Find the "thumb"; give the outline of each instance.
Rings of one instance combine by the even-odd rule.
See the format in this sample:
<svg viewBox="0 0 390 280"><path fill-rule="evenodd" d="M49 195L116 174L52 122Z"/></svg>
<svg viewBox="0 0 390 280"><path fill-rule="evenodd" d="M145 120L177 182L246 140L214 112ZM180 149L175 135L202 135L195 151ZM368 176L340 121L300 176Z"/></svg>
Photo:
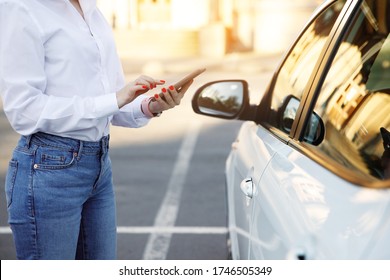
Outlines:
<svg viewBox="0 0 390 280"><path fill-rule="evenodd" d="M185 84L179 89L178 90L179 93L183 93L184 94L192 84L194 80L193 79L191 80Z"/></svg>

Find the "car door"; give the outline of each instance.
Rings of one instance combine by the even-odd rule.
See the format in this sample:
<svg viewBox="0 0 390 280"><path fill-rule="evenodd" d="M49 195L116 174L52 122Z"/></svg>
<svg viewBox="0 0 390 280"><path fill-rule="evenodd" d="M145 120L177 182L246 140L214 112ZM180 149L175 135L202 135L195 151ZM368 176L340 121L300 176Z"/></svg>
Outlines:
<svg viewBox="0 0 390 280"><path fill-rule="evenodd" d="M388 61L390 49L390 21L386 14L390 7L389 0L366 1L354 1L345 11L343 19L329 45L327 60L318 65L318 82L302 99L307 101L300 111L311 117L314 111L323 121L325 133L323 140L315 145L306 143L304 137L306 130L303 116L294 120L299 131L290 134L291 140L274 154L260 180L258 190L255 194L254 199L250 249L250 258L295 259L350 259L383 258L388 259L390 255L386 247L389 241L390 205L389 179L383 150L385 145L383 133L390 128L389 105L390 69L384 61ZM329 70L323 65L330 65ZM311 126L309 120L306 126Z"/></svg>
<svg viewBox="0 0 390 280"><path fill-rule="evenodd" d="M283 162L278 154L289 149L287 145L290 140L290 130L282 129L278 112L284 108L286 102L292 95L299 103L302 98L311 76L322 57L323 51L328 43L330 34L335 25L340 23L339 16L347 11L351 2L343 1L333 1L323 5L304 30L278 70L260 107L264 109L264 103L269 102L269 115L261 125L250 123L244 125L228 162L235 162L234 166L228 166L227 174L234 174L234 178L228 179L228 189L229 205L234 205L229 213L231 218L230 226L234 228L237 234L232 236L232 243L238 243L238 248L232 248L234 258L279 258L282 254L285 258L288 245L285 244L286 240L292 239L284 235L275 233L285 233L299 226L292 226L293 221L286 221L280 217L288 217L289 207L286 197L288 190L278 186L278 175L290 174L291 166L287 161ZM269 171L270 164L279 164L283 174ZM245 189L252 187L251 192L245 194ZM296 235L290 231L289 235Z"/></svg>
<svg viewBox="0 0 390 280"><path fill-rule="evenodd" d="M245 122L241 128L236 140L232 145L232 149L227 161L226 171L227 177L227 190L229 226L231 245L232 259L247 259L249 256L249 251L250 229L252 220L253 204L253 192L256 188L256 184L260 179L269 161L275 152L272 148L272 143L267 143L267 139L273 141L265 131L259 128L259 126L252 122Z"/></svg>

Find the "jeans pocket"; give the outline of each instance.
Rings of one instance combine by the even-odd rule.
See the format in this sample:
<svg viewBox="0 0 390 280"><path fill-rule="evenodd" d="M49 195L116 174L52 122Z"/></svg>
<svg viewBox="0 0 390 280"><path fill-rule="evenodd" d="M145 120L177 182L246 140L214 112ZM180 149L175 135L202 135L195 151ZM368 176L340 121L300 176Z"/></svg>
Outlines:
<svg viewBox="0 0 390 280"><path fill-rule="evenodd" d="M57 149L52 147L38 147L35 156L34 169L48 170L65 169L73 165L77 156L77 154L72 151L68 150Z"/></svg>
<svg viewBox="0 0 390 280"><path fill-rule="evenodd" d="M16 160L12 159L9 163L9 167L6 176L5 187L7 206L9 208L11 206L13 197L13 192L15 184L16 176L18 167L18 163Z"/></svg>

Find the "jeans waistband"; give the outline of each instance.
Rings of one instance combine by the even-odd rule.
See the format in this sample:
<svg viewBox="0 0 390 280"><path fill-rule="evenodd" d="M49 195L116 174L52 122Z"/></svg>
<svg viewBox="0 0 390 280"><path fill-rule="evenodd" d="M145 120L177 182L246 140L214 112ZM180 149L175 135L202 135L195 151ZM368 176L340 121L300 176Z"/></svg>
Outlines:
<svg viewBox="0 0 390 280"><path fill-rule="evenodd" d="M71 151L77 152L78 154L85 153L106 153L109 148L109 141L110 135L102 137L99 141L88 141L80 140L72 138L58 136L41 132L40 132L27 136L23 136L26 147L32 144L39 146L44 146Z"/></svg>

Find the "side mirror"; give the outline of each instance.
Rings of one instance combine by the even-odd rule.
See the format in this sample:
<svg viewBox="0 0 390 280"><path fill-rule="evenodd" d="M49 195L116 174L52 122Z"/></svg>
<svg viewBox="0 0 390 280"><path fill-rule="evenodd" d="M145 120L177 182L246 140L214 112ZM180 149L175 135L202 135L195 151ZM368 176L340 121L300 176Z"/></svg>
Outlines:
<svg viewBox="0 0 390 280"><path fill-rule="evenodd" d="M194 111L199 114L228 119L238 119L246 106L249 106L248 85L246 81L242 80L226 80L224 81L215 81L204 85L196 91L192 100L192 106Z"/></svg>
<svg viewBox="0 0 390 280"><path fill-rule="evenodd" d="M280 118L280 126L284 131L288 133L291 131L292 125L295 119L298 108L300 104L300 100L294 96L290 95L285 99L284 104L279 112ZM314 112L311 115L310 119L305 132L303 141L313 145L319 145L323 141L325 134L325 127L323 122L319 115Z"/></svg>

